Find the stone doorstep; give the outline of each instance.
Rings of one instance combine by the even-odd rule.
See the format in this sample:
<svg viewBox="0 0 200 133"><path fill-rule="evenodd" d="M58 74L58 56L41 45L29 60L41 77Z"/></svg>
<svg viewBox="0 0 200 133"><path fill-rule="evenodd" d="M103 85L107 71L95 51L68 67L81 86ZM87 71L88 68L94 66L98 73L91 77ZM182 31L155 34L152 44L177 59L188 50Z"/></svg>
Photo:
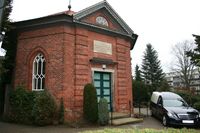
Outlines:
<svg viewBox="0 0 200 133"><path fill-rule="evenodd" d="M143 118L136 118L128 117L130 118L125 118L113 119L112 121L112 125L116 126L128 124L131 124L143 122ZM111 120L109 123L111 124Z"/></svg>
<svg viewBox="0 0 200 133"><path fill-rule="evenodd" d="M135 123L143 122L143 119L141 118L134 118L129 116L131 115L127 113L113 112L112 115L112 125L116 126L128 124ZM111 113L109 114L110 116L111 119ZM111 125L111 120L109 122Z"/></svg>
<svg viewBox="0 0 200 133"><path fill-rule="evenodd" d="M130 114L125 113L113 112L111 117L111 112L109 115L111 119L112 116L112 119L127 118L130 117Z"/></svg>

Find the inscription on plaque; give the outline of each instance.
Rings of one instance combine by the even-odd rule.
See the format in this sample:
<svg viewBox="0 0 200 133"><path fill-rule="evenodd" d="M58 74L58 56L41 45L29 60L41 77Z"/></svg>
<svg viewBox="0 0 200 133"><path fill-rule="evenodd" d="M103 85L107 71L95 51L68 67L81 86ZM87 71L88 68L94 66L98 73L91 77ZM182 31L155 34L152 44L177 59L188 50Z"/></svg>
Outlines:
<svg viewBox="0 0 200 133"><path fill-rule="evenodd" d="M94 40L93 51L96 52L106 54L112 55L112 44L110 43L100 41Z"/></svg>

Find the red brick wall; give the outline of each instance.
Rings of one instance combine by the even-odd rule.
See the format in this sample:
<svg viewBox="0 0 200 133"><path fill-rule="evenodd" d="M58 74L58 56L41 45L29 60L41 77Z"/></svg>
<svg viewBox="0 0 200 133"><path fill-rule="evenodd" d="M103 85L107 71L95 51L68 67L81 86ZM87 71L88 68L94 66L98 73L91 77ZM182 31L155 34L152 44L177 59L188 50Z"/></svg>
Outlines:
<svg viewBox="0 0 200 133"><path fill-rule="evenodd" d="M130 42L127 41L123 39L117 38L117 42L116 40L117 46L117 63L118 61L117 73L118 77L117 75L118 97L118 101L119 111L124 111L124 110L128 111L130 109L129 102L129 100L132 104L132 84L131 67L130 49Z"/></svg>
<svg viewBox="0 0 200 133"><path fill-rule="evenodd" d="M73 97L74 95L74 77L75 79L74 72L74 52L75 42L74 29L66 26L55 26L53 27L45 28L28 31L21 32L18 37L18 41L16 61L15 77L14 86L23 85L32 91L32 63L34 58L38 52L42 52L44 54L46 61L46 69L45 74L46 72L45 84L46 88L50 91L57 100L58 103L61 97L64 97L65 105L69 120L74 118L72 111L74 103Z"/></svg>
<svg viewBox="0 0 200 133"><path fill-rule="evenodd" d="M132 101L131 67L130 54L130 42L124 39L119 38L92 32L85 29L79 27L75 28L66 25L60 26L53 26L46 28L37 29L29 31L24 31L19 34L18 41L16 61L15 77L14 86L23 85L32 91L32 63L34 58L38 52L42 52L44 54L46 61L46 76L45 83L46 87L54 96L59 101L62 96L64 98L64 102L67 120L74 120L82 116L83 94L83 90L85 83L92 83L92 68L102 68L102 65L92 64L88 61L94 57L98 57L102 58L111 59L119 64L113 65L108 65L106 69L110 69L114 70L114 103L115 111L121 111L119 112L129 111L129 101ZM93 52L93 40L97 40L110 43L112 44L112 55L101 54Z"/></svg>
<svg viewBox="0 0 200 133"><path fill-rule="evenodd" d="M76 42L76 67L77 65L75 72L76 77L75 82L76 82L75 99L76 103L75 106L77 110L78 111L82 112L83 94L83 88L86 83L91 82L92 82L92 75L91 69L93 68L97 68L101 69L103 65L98 65L90 64L89 60L95 57L110 59L114 60L113 61L119 63L116 65L109 65L108 64L107 69L111 69L115 71L114 76L114 103L115 111L126 112L130 111L129 100L132 104L132 85L131 68L130 47L130 42L124 39L117 38L110 36L105 35L85 30L87 29L77 29ZM93 52L93 44L94 40L96 40L111 43L112 45L112 55L108 55L100 53ZM81 50L78 48L81 47Z"/></svg>

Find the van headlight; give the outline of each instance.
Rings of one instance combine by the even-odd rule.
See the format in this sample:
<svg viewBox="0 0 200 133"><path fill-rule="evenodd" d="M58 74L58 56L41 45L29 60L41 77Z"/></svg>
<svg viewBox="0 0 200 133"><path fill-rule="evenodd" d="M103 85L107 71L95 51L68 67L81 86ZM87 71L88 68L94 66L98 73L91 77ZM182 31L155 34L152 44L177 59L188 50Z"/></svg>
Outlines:
<svg viewBox="0 0 200 133"><path fill-rule="evenodd" d="M173 114L169 112L166 114L170 117L173 117Z"/></svg>
<svg viewBox="0 0 200 133"><path fill-rule="evenodd" d="M168 112L167 115L172 118L176 118L178 117L174 114L170 112Z"/></svg>

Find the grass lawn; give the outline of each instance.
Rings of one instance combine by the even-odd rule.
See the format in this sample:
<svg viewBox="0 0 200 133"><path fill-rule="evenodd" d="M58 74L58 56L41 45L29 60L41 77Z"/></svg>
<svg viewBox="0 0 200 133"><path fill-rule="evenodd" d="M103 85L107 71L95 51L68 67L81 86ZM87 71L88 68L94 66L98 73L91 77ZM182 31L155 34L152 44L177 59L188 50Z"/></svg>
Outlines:
<svg viewBox="0 0 200 133"><path fill-rule="evenodd" d="M107 127L107 129L92 131L85 131L80 133L198 133L200 132L199 130L191 129L185 129L187 128L180 129L176 129L170 128L161 130L149 129L122 129L110 128L108 129Z"/></svg>

